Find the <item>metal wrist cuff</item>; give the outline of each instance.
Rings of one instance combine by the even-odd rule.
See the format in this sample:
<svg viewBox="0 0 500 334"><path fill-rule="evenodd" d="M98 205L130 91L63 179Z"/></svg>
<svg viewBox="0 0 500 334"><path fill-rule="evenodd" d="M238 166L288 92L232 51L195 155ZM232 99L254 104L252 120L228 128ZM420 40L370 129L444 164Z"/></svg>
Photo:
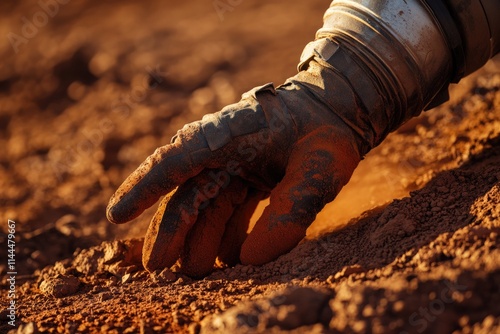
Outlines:
<svg viewBox="0 0 500 334"><path fill-rule="evenodd" d="M357 104L367 113L368 122L375 131L376 144L388 133L394 130L407 120L417 115L428 106L433 105L432 101L440 103L447 98L446 92L452 76L461 65L460 40L454 40L450 47L447 36L438 20L429 7L420 0L397 1L393 0L334 0L325 14L323 27L316 34L317 40L308 44L303 52L298 70L307 70L312 59L321 65L329 67L347 81L358 98ZM355 110L345 111L347 119ZM382 96L383 106L376 96ZM458 49L452 54L452 48ZM335 105L333 99L330 104Z"/></svg>

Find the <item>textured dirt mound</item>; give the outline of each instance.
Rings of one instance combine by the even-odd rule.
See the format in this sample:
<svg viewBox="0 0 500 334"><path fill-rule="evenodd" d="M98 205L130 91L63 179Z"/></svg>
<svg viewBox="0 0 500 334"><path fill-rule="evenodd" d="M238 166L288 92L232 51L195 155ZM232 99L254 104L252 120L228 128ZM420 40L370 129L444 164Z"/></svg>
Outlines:
<svg viewBox="0 0 500 334"><path fill-rule="evenodd" d="M106 222L104 211L108 198L124 178L156 147L165 144L180 126L237 100L239 93L269 81L281 82L293 73L303 45L312 38L328 2L317 0L291 4L284 0L267 3L247 0L220 15L209 0L184 3L110 1L104 2L74 0L66 4L15 53L7 38L0 48L0 143L7 151L0 156L1 218L16 220L17 324L20 333L45 332L55 333L94 332L126 333L205 332L272 332L473 333L500 332L500 253L500 80L499 61L488 63L487 70L467 79L453 89L451 102L421 115L390 136L363 161L337 200L322 211L309 231L308 238L289 253L261 267L241 266L219 269L200 281L177 273L177 266L150 274L141 267L142 238L152 212L129 224L117 227ZM1 4L0 32L22 34L23 16L29 20L42 8L30 1ZM2 298L0 319L6 319L8 301ZM0 332L7 332L13 328L2 320ZM6 262L0 264L1 275L7 271ZM0 235L0 244L6 244L6 235ZM10 286L5 278L1 288Z"/></svg>
<svg viewBox="0 0 500 334"><path fill-rule="evenodd" d="M466 167L439 174L423 189L400 201L393 202L380 213L372 212L355 224L338 233L326 236L308 246L304 244L289 255L280 258L281 272L291 271L292 277L309 276L313 267L315 282L333 288L333 297L328 298L328 294L306 290L280 293L269 299L239 305L222 314L204 320L203 332L257 332L271 328L275 331L314 325L307 330L322 332L327 328L335 332L366 332L385 333L389 331L448 333L461 328L465 333L473 326L475 330L482 328L485 334L500 330L500 294L497 287L500 277L499 249L500 217L500 150L497 146L494 158L479 159L487 175ZM321 251L313 256L304 254L305 247ZM288 302L295 294L303 295L302 301ZM288 257L302 260L295 264L285 260ZM315 304L303 309L303 304L310 300ZM276 305L277 300L288 300L282 304Z"/></svg>

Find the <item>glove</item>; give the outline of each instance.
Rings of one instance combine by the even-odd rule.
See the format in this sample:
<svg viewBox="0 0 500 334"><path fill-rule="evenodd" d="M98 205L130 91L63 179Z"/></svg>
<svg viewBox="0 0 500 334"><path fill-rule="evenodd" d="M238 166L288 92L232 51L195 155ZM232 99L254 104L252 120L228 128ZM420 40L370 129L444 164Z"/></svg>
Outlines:
<svg viewBox="0 0 500 334"><path fill-rule="evenodd" d="M377 16L362 7L337 8L334 1L325 18L325 26L318 33L317 40L307 46L302 56L298 74L276 89L270 84L254 89L243 95L240 102L185 126L173 137L171 143L158 149L126 179L110 200L107 210L108 219L114 223L124 223L136 217L164 196L146 234L143 252L143 265L150 271L172 266L179 258L182 273L199 278L211 271L217 258L230 265L237 263L262 265L291 250L305 235L306 230L323 206L333 200L349 179L360 160L372 148L380 143L387 134L421 111L444 85L451 72L450 55L440 31L431 17L414 17L416 3L392 2L401 6L414 6L409 10L403 7L399 14L407 28L394 32L385 26L385 34L379 34L373 27L387 12ZM250 217L259 201L269 196L271 200L251 232L247 234ZM419 57L428 49L428 54L444 53L430 64ZM412 29L425 26L428 40L416 38ZM419 47L417 53L410 47Z"/></svg>
<svg viewBox="0 0 500 334"><path fill-rule="evenodd" d="M147 231L143 253L143 264L148 271L172 266L180 256L181 271L192 276L202 276L211 271L218 254L221 261L232 265L240 258L242 263L259 265L270 261L294 247L304 237L307 228L324 205L332 200L347 181L360 160L360 155L353 132L341 119L314 100L313 95L298 91L300 87L292 83L275 90L271 84L258 88L245 95L239 103L227 107L218 113L207 115L200 121L189 124L179 131L170 144L156 150L122 185L110 201L107 218L114 223L123 223L136 217L160 198L165 195ZM269 196L270 203L250 234L246 235L250 218L259 201Z"/></svg>

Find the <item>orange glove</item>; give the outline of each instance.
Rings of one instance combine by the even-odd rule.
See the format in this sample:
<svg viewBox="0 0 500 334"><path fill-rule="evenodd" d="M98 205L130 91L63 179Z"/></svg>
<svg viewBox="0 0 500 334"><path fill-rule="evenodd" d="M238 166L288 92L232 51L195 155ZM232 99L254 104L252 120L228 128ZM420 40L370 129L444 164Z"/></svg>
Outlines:
<svg viewBox="0 0 500 334"><path fill-rule="evenodd" d="M291 83L276 91L270 84L249 93L238 103L227 107L218 113L205 116L202 121L189 124L179 131L170 144L156 150L122 185L110 201L107 218L114 223L123 223L136 217L166 194L146 234L143 256L144 267L151 271L171 266L180 258L182 271L191 276L202 276L211 271L217 256L223 261L232 265L240 259L245 264L263 264L290 250L304 237L307 228L324 205L332 200L348 180L360 159L353 131L326 107L314 108L317 103L304 91L299 94L299 87ZM270 194L270 203L247 238L247 231L250 217L259 201Z"/></svg>

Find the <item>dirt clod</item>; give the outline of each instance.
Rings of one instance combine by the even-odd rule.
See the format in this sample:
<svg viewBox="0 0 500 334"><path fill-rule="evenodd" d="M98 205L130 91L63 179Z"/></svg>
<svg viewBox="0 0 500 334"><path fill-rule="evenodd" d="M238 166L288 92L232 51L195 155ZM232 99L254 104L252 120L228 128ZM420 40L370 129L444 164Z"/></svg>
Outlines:
<svg viewBox="0 0 500 334"><path fill-rule="evenodd" d="M242 333L249 332L262 332L276 326L285 330L289 330L319 322L321 316L329 298L328 292L307 288L290 288L266 299L253 302L249 302L241 303L237 306L231 308L220 315L206 318L202 321L201 329L201 333L231 333L238 332Z"/></svg>
<svg viewBox="0 0 500 334"><path fill-rule="evenodd" d="M165 269L151 273L150 276L151 280L156 283L163 284L173 282L177 280L176 276L169 268L165 268Z"/></svg>
<svg viewBox="0 0 500 334"><path fill-rule="evenodd" d="M45 294L59 298L65 297L73 294L77 292L80 285L79 279L73 276L58 276L60 277L50 278L45 280L40 283L40 291Z"/></svg>

